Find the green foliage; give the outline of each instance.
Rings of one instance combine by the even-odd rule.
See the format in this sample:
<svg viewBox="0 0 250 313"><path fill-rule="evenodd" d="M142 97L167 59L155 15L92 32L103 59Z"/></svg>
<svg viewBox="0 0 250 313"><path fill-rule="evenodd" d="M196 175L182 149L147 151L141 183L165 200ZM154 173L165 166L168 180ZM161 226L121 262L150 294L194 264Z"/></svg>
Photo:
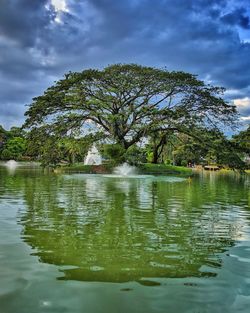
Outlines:
<svg viewBox="0 0 250 313"><path fill-rule="evenodd" d="M95 173L94 168L94 166L92 165L85 165L82 163L75 163L69 166L65 165L67 166L63 166L60 168L64 171L69 172L77 172L86 173L90 174Z"/></svg>
<svg viewBox="0 0 250 313"><path fill-rule="evenodd" d="M26 152L27 144L25 137L25 132L20 128L16 127L12 127L9 131L5 130L0 124L0 159L5 160L13 159L20 160L24 157Z"/></svg>
<svg viewBox="0 0 250 313"><path fill-rule="evenodd" d="M164 163L167 158L177 164L198 163L209 158L213 155L215 161L232 163L233 149L237 148L237 166L242 167L238 148L246 149L241 138L234 138L234 145L229 143L218 131L224 125L234 126L237 116L235 106L228 104L221 97L225 89L205 84L190 73L170 71L133 64L116 64L107 67L102 70L90 69L79 72L71 72L45 91L43 95L36 97L26 113L25 127L36 133L32 138L33 154L37 154L48 163L50 158L53 163L65 157L72 163L80 159L84 153L79 146L79 141L73 138L83 138L85 143L93 142L92 138L107 140L113 144L104 147L104 155L114 163L120 163L126 160L132 163L145 162L145 158L153 163ZM137 148L136 144L147 140L148 144L145 150ZM222 144L228 152L222 156L219 150ZM45 151L50 146L56 156ZM213 130L215 124L218 130ZM43 147L48 139L48 145Z"/></svg>
<svg viewBox="0 0 250 313"><path fill-rule="evenodd" d="M8 132L0 125L0 144L1 142L0 149L6 140L8 136Z"/></svg>
<svg viewBox="0 0 250 313"><path fill-rule="evenodd" d="M136 145L132 145L134 146L129 147L126 151L125 157L127 162L133 165L136 165L142 163L146 163L147 161L147 152L145 148L141 148Z"/></svg>
<svg viewBox="0 0 250 313"><path fill-rule="evenodd" d="M157 164L145 163L147 164L142 164L138 165L139 170L141 173L148 174L175 174L188 175L188 176L192 174L192 170L188 168L179 166L175 166L162 164Z"/></svg>
<svg viewBox="0 0 250 313"><path fill-rule="evenodd" d="M81 138L75 138L71 136L66 136L62 137L57 135L52 135L48 127L44 126L39 128L34 128L29 132L28 137L28 146L27 151L29 155L36 159L41 161L43 166L55 166L62 161L68 162L70 164L77 162L83 161L86 154L95 139L92 135Z"/></svg>
<svg viewBox="0 0 250 313"><path fill-rule="evenodd" d="M166 159L165 162L166 165L171 165L172 163L171 159Z"/></svg>
<svg viewBox="0 0 250 313"><path fill-rule="evenodd" d="M237 147L236 148L241 155L241 157L246 163L246 167L249 168L250 168L250 124L247 129L245 131L241 131L239 134L234 136L232 140L233 145Z"/></svg>
<svg viewBox="0 0 250 313"><path fill-rule="evenodd" d="M103 174L112 173L115 165L109 162L110 163L98 165L86 165L83 163L75 163L69 166L70 165L61 165L60 170L63 172L68 172L72 173L77 172L92 174Z"/></svg>
<svg viewBox="0 0 250 313"><path fill-rule="evenodd" d="M217 142L217 148L214 152L216 156L217 164L226 167L224 166L234 169L244 170L248 167L244 160L241 149L237 146L230 140L224 138Z"/></svg>
<svg viewBox="0 0 250 313"><path fill-rule="evenodd" d="M86 154L92 143L92 141L88 142L85 138L80 138L76 139L71 137L66 137L60 140L59 139L58 145L60 148L63 155L63 159L67 160L70 164L75 164L73 163L83 161L84 157Z"/></svg>
<svg viewBox="0 0 250 313"><path fill-rule="evenodd" d="M1 152L1 158L4 160L13 159L18 160L22 159L21 158L24 154L26 152L27 144L25 139L21 137L14 137L10 139L9 139L5 145Z"/></svg>
<svg viewBox="0 0 250 313"><path fill-rule="evenodd" d="M146 155L146 159L147 163L152 163L153 159L153 151L151 151L150 146L151 145L147 145Z"/></svg>
<svg viewBox="0 0 250 313"><path fill-rule="evenodd" d="M21 138L25 137L25 133L23 129L18 127L14 127L16 126L12 127L11 128L9 132L8 131L8 136L9 138L18 137L23 137Z"/></svg>
<svg viewBox="0 0 250 313"><path fill-rule="evenodd" d="M119 164L125 161L125 156L126 150L119 144L104 144L103 146L103 150L102 152L104 157L112 163L115 164Z"/></svg>
<svg viewBox="0 0 250 313"><path fill-rule="evenodd" d="M62 148L61 150L60 147L54 139L54 138L48 138L40 149L40 151L41 155L40 155L42 163L42 166L50 166L54 167L62 160L63 156Z"/></svg>
<svg viewBox="0 0 250 313"><path fill-rule="evenodd" d="M249 156L250 156L250 126L248 126L248 127L246 130L242 131L238 134L234 136L233 135L232 143L236 145L239 150L243 152Z"/></svg>
<svg viewBox="0 0 250 313"><path fill-rule="evenodd" d="M126 150L124 147L119 144L104 144L102 149L102 153L104 157L105 158L114 165L117 165L122 163L126 161L127 162L134 165L145 162L147 161L145 149L139 148L138 146L134 145L130 147Z"/></svg>
<svg viewBox="0 0 250 313"><path fill-rule="evenodd" d="M213 124L222 125L226 123L233 124L236 114L236 108L224 102L221 97L224 89L206 85L192 74L181 72L171 72L164 70L132 64L114 64L102 70L95 70L91 69L73 73L66 74L64 78L46 90L43 95L36 97L26 113L27 117L25 127L33 129L37 129L45 127L49 130L49 134L58 137L62 137L72 130L80 132L85 128L100 132L104 138L109 138L112 142L121 146L126 150L155 133L164 135L166 131L170 133L175 131L186 132L195 126L203 125L207 127ZM159 161L159 150L154 156L154 163ZM118 155L123 155L117 151Z"/></svg>
<svg viewBox="0 0 250 313"><path fill-rule="evenodd" d="M13 157L11 153L8 149L3 149L1 152L1 159L4 160L8 160L13 159Z"/></svg>
<svg viewBox="0 0 250 313"><path fill-rule="evenodd" d="M149 160L153 163L164 163L164 155L165 149L164 149L167 145L170 135L171 136L169 131L165 131L152 132L149 136L149 143L147 146L149 152L148 154Z"/></svg>
<svg viewBox="0 0 250 313"><path fill-rule="evenodd" d="M181 166L186 167L188 163L187 160L182 160L181 162Z"/></svg>
<svg viewBox="0 0 250 313"><path fill-rule="evenodd" d="M246 168L246 165L244 161L242 156L242 152L233 141L228 139L220 132L216 128L209 131L205 129L193 129L192 137L185 135L179 135L175 150L173 151L173 155L176 165L184 165L185 163L198 164L215 164L224 167L228 167L241 170Z"/></svg>

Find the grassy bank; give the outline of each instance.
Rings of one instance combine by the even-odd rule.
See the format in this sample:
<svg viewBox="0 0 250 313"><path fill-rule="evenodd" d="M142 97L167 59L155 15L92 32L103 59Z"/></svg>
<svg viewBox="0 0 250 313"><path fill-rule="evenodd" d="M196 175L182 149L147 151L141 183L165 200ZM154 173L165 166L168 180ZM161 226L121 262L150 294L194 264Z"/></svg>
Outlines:
<svg viewBox="0 0 250 313"><path fill-rule="evenodd" d="M85 173L88 174L99 174L112 173L113 169L113 166L109 164L95 165L85 165L82 163L75 163L77 164L68 165L64 165L59 167L58 170L61 170L65 172Z"/></svg>
<svg viewBox="0 0 250 313"><path fill-rule="evenodd" d="M188 176L192 175L192 170L189 168L177 166L168 165L160 164L153 164L147 163L145 164L141 164L137 166L137 170L138 174L164 175L179 175ZM75 172L82 173L99 174L112 173L115 167L110 164L94 165L85 165L82 163L78 163L70 166L64 166L60 167L60 170L67 172Z"/></svg>
<svg viewBox="0 0 250 313"><path fill-rule="evenodd" d="M192 169L186 167L176 166L161 164L155 164L148 163L144 164L140 164L138 167L139 173L144 174L155 174L170 175L168 174L181 175L188 176L192 175Z"/></svg>

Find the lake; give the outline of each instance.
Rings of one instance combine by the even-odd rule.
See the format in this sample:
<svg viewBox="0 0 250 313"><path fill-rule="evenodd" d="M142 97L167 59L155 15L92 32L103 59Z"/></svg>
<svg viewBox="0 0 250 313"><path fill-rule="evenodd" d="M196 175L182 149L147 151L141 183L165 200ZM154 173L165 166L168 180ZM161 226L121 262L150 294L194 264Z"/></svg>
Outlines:
<svg viewBox="0 0 250 313"><path fill-rule="evenodd" d="M11 173L2 165L0 171L0 313L25 313L62 312L71 313L126 312L130 313L177 312L191 312L195 313L208 312L249 312L250 302L250 176L206 172L194 175L191 179L168 176L139 176L127 177L78 174L56 174L45 172L36 166L27 168L21 166Z"/></svg>

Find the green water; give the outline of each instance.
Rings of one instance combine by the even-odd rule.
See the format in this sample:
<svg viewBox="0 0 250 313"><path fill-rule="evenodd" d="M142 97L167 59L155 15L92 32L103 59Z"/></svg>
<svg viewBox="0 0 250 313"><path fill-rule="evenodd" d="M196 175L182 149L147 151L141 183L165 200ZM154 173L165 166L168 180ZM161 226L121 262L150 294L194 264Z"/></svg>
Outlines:
<svg viewBox="0 0 250 313"><path fill-rule="evenodd" d="M69 313L126 312L130 313L173 312L249 312L250 302L250 178L233 175L221 175L217 173L205 173L195 176L190 180L172 177L161 177L147 176L127 178L108 176L76 174L60 175L44 173L38 168L19 168L13 173L9 173L3 165L0 169L0 313L22 313L65 312Z"/></svg>

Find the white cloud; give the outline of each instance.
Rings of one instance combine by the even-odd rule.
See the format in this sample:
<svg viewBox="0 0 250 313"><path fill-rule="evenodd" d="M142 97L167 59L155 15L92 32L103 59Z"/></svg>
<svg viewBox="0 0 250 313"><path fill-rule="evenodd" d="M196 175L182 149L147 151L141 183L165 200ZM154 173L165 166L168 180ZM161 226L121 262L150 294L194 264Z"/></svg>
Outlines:
<svg viewBox="0 0 250 313"><path fill-rule="evenodd" d="M238 99L234 99L233 101L234 105L235 105L240 109L238 110L243 109L250 108L250 98L248 97L244 97L246 98Z"/></svg>
<svg viewBox="0 0 250 313"><path fill-rule="evenodd" d="M241 120L248 123L250 122L250 97L246 97L244 98L234 99L233 102L236 106L239 112L242 116L241 115Z"/></svg>
<svg viewBox="0 0 250 313"><path fill-rule="evenodd" d="M53 7L54 7L56 12L62 11L63 12L68 12L68 10L67 5L65 0L51 0L51 3Z"/></svg>
<svg viewBox="0 0 250 313"><path fill-rule="evenodd" d="M244 116L246 117L241 117L241 120L245 121L249 121L250 123L250 116Z"/></svg>
<svg viewBox="0 0 250 313"><path fill-rule="evenodd" d="M54 21L59 24L63 23L62 22L62 14L66 12L69 12L69 10L66 3L66 0L51 0L51 5L54 7L56 14Z"/></svg>

